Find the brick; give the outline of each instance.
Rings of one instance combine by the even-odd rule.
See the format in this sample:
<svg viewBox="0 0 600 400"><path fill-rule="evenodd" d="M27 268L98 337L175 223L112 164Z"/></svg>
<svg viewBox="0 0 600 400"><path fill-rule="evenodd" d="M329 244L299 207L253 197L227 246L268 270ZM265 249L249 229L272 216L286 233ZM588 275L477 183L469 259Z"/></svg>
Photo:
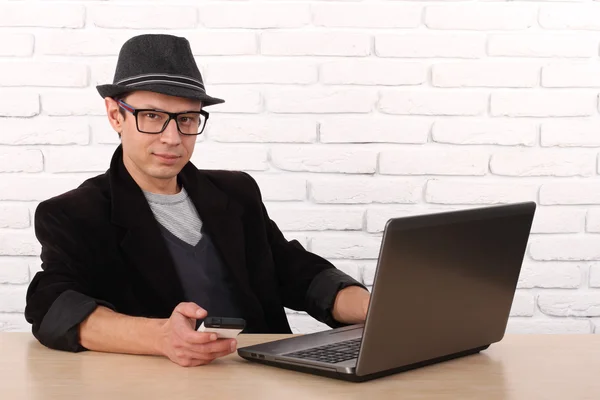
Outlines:
<svg viewBox="0 0 600 400"><path fill-rule="evenodd" d="M597 42L596 38L588 34L576 33L556 33L552 32L534 33L490 34L488 42L488 55L493 56L520 57L545 57L588 58L597 56Z"/></svg>
<svg viewBox="0 0 600 400"><path fill-rule="evenodd" d="M112 83L115 72L116 66L116 57L113 61L107 62L97 61L90 66L91 85L96 85Z"/></svg>
<svg viewBox="0 0 600 400"><path fill-rule="evenodd" d="M593 4L584 4L544 5L540 8L539 17L539 23L542 28L551 29L595 30L600 30L600 8L598 3Z"/></svg>
<svg viewBox="0 0 600 400"><path fill-rule="evenodd" d="M505 119L461 118L453 118L449 119L439 119L435 121L432 127L432 138L434 142L463 145L475 145L484 144L508 146L522 145L523 146L534 146L536 141L537 133L537 124L530 121L522 121Z"/></svg>
<svg viewBox="0 0 600 400"><path fill-rule="evenodd" d="M390 150L381 152L379 160L379 174L407 175L485 175L488 170L489 156L488 152L457 149L437 148L417 148L411 149L407 148L403 150Z"/></svg>
<svg viewBox="0 0 600 400"><path fill-rule="evenodd" d="M53 144L59 145L70 144L89 144L89 128L87 122L81 119L65 118L56 118L40 117L33 119L0 119L0 144L9 145L20 145Z"/></svg>
<svg viewBox="0 0 600 400"><path fill-rule="evenodd" d="M562 293L550 294L543 293L539 295L538 301L540 309L543 313L551 316L572 317L596 317L600 316L600 293L593 293Z"/></svg>
<svg viewBox="0 0 600 400"><path fill-rule="evenodd" d="M563 64L548 65L544 67L542 71L542 86L547 87L562 87L566 88L571 87L600 87L600 74L598 71L598 65L588 64Z"/></svg>
<svg viewBox="0 0 600 400"><path fill-rule="evenodd" d="M511 334L591 334L591 326L590 321L584 320L560 319L544 320L528 318L511 318L508 322L506 333Z"/></svg>
<svg viewBox="0 0 600 400"><path fill-rule="evenodd" d="M583 232L585 228L586 213L585 209L566 207L545 207L537 207L532 227L532 233L576 233Z"/></svg>
<svg viewBox="0 0 600 400"><path fill-rule="evenodd" d="M498 182L493 181L481 182L455 181L431 180L427 183L425 195L426 201L430 203L443 204L500 204L535 200L537 196L538 188L537 184Z"/></svg>
<svg viewBox="0 0 600 400"><path fill-rule="evenodd" d="M360 149L353 147L321 147L288 146L284 147L273 147L271 151L271 161L275 167L283 170L292 171L323 172L358 173L375 173L377 162L377 151L368 149Z"/></svg>
<svg viewBox="0 0 600 400"><path fill-rule="evenodd" d="M414 115L473 116L483 114L488 109L488 93L465 91L438 91L434 90L406 91L387 90L381 92L380 98L378 106L380 111L387 114Z"/></svg>
<svg viewBox="0 0 600 400"><path fill-rule="evenodd" d="M193 54L205 56L212 55L250 55L258 53L258 41L256 32L246 31L197 31L186 33L186 38L188 38Z"/></svg>
<svg viewBox="0 0 600 400"><path fill-rule="evenodd" d="M423 58L463 58L468 59L484 57L486 50L486 36L482 34L476 33L432 32L434 33L383 33L375 36L375 51L377 56L382 57Z"/></svg>
<svg viewBox="0 0 600 400"><path fill-rule="evenodd" d="M558 120L554 121L541 123L541 145L547 147L553 146L560 147L600 147L600 137L598 133L600 130L600 123L593 120Z"/></svg>
<svg viewBox="0 0 600 400"><path fill-rule="evenodd" d="M0 91L0 117L32 117L38 115L40 112L40 101L38 93L30 93L17 89L4 89Z"/></svg>
<svg viewBox="0 0 600 400"><path fill-rule="evenodd" d="M586 230L587 232L600 233L600 210L596 209L590 209L587 211Z"/></svg>
<svg viewBox="0 0 600 400"><path fill-rule="evenodd" d="M0 256L30 256L39 255L41 248L32 230L24 230L2 229L0 232ZM0 311L8 311L6 310L2 310L0 307Z"/></svg>
<svg viewBox="0 0 600 400"><path fill-rule="evenodd" d="M365 284L365 286L371 286L374 284L374 280L376 272L377 261L376 260L370 261L362 260L359 262L363 263L363 284Z"/></svg>
<svg viewBox="0 0 600 400"><path fill-rule="evenodd" d="M27 57L33 55L34 43L34 36L30 34L20 33L2 33L0 36L0 57Z"/></svg>
<svg viewBox="0 0 600 400"><path fill-rule="evenodd" d="M555 117L578 116L588 116L596 113L596 109L597 99L595 93L590 93L570 91L551 92L545 91L527 91L516 90L510 91L492 93L491 98L491 115L496 116L527 117Z"/></svg>
<svg viewBox="0 0 600 400"><path fill-rule="evenodd" d="M0 26L5 27L36 27L59 28L83 28L85 24L85 6L73 4L72 5L62 4L51 4L39 2L33 6L26 3L5 2L0 5Z"/></svg>
<svg viewBox="0 0 600 400"><path fill-rule="evenodd" d="M0 284L25 284L29 282L29 263L26 258L8 257L0 257Z"/></svg>
<svg viewBox="0 0 600 400"><path fill-rule="evenodd" d="M11 228L15 229L28 228L31 224L29 210L27 206L14 204L0 204L0 228ZM2 261L0 257L0 266ZM1 283L7 283L5 282L0 282Z"/></svg>
<svg viewBox="0 0 600 400"><path fill-rule="evenodd" d="M419 144L427 143L430 129L432 124L432 120L426 118L412 117L403 117L378 115L376 116L332 116L321 120L319 126L319 138L321 143L396 143Z"/></svg>
<svg viewBox="0 0 600 400"><path fill-rule="evenodd" d="M4 72L0 76L0 86L11 87L31 86L48 87L84 87L88 85L88 69L86 65L73 63L55 62L30 62L5 62L0 64L0 69Z"/></svg>
<svg viewBox="0 0 600 400"><path fill-rule="evenodd" d="M262 61L257 59L250 61L231 61L209 62L205 69L206 73L204 74L206 83L211 84L230 84L235 83L246 84L261 83L284 84L307 84L314 83L318 80L317 71L317 64L311 61L308 62L299 60L290 61L272 60Z"/></svg>
<svg viewBox="0 0 600 400"><path fill-rule="evenodd" d="M29 264L29 273L30 279L34 279L33 278L38 272L42 271L41 265L41 261L39 257L33 257L33 259Z"/></svg>
<svg viewBox="0 0 600 400"><path fill-rule="evenodd" d="M269 90L265 93L266 99L266 106L269 111L276 113L316 113L320 114L331 113L367 113L371 112L376 101L376 94L372 89L352 88L314 88L301 88L275 89Z"/></svg>
<svg viewBox="0 0 600 400"><path fill-rule="evenodd" d="M592 265L590 268L589 283L590 287L596 288L600 288L600 265L596 264L597 265Z"/></svg>
<svg viewBox="0 0 600 400"><path fill-rule="evenodd" d="M294 231L313 231L336 230L342 231L347 230L362 230L364 210L360 208L342 208L338 206L332 207L313 207L302 206L295 205L283 205L269 206L268 211L271 219L275 221L281 230Z"/></svg>
<svg viewBox="0 0 600 400"><path fill-rule="evenodd" d="M121 32L91 31L51 31L38 36L36 40L36 52L45 55L76 56L118 56L121 46L132 36Z"/></svg>
<svg viewBox="0 0 600 400"><path fill-rule="evenodd" d="M600 260L600 238L590 235L553 235L551 236L542 236L536 237L530 240L529 253L532 259L540 261L587 261Z"/></svg>
<svg viewBox="0 0 600 400"><path fill-rule="evenodd" d="M254 142L265 143L269 142L274 143L311 143L316 141L317 133L317 123L306 118L286 117L268 116L252 117L227 117L223 116L213 121L208 125L206 134L211 140L219 142Z"/></svg>
<svg viewBox="0 0 600 400"><path fill-rule="evenodd" d="M0 332L31 332L31 326L26 320L22 313L0 313Z"/></svg>
<svg viewBox="0 0 600 400"><path fill-rule="evenodd" d="M543 263L526 263L522 268L518 283L518 288L549 288L572 289L578 288L581 284L582 279L581 266L569 263L551 262L545 262Z"/></svg>
<svg viewBox="0 0 600 400"><path fill-rule="evenodd" d="M294 314L288 316L288 321L293 334L307 334L314 333L331 329L328 325L322 323L315 319L311 316L303 314Z"/></svg>
<svg viewBox="0 0 600 400"><path fill-rule="evenodd" d="M0 200L9 201L41 201L60 194L77 187L86 179L90 177L89 175L67 176L52 176L50 180L48 175L37 174L35 175L12 174L1 177L0 181Z"/></svg>
<svg viewBox="0 0 600 400"><path fill-rule="evenodd" d="M525 150L507 150L493 154L490 163L490 168L493 174L507 176L591 176L595 174L597 155L593 153L571 152L564 150L560 151L529 149Z"/></svg>
<svg viewBox="0 0 600 400"><path fill-rule="evenodd" d="M244 146L235 146L231 145L225 146L201 144L195 147L191 160L199 169L214 169L260 171L268 169L267 150L265 147ZM235 157L231 156L235 153Z"/></svg>
<svg viewBox="0 0 600 400"><path fill-rule="evenodd" d="M301 246L306 249L309 250L308 241L308 237L304 234L296 232L291 233L289 232L281 232L283 233L286 240L290 241L295 240L300 243Z"/></svg>
<svg viewBox="0 0 600 400"><path fill-rule="evenodd" d="M400 203L411 204L419 202L422 196L423 185L421 181L392 178L386 178L341 177L334 179L310 179L310 195L312 200L317 203L348 204L373 203Z"/></svg>
<svg viewBox="0 0 600 400"><path fill-rule="evenodd" d="M325 62L321 65L320 76L321 81L326 84L371 85L419 85L427 81L427 69L425 64L413 62L407 62L385 59L348 59L346 60Z"/></svg>
<svg viewBox="0 0 600 400"><path fill-rule="evenodd" d="M88 146L82 147L73 147L51 148L44 150L45 166L47 172L55 173L70 172L105 172L110 166L110 162L115 150L115 146Z"/></svg>
<svg viewBox="0 0 600 400"><path fill-rule="evenodd" d="M321 235L315 235L312 240L312 251L324 258L330 259L377 259L379 252L382 237L378 237L356 233L329 233Z"/></svg>
<svg viewBox="0 0 600 400"><path fill-rule="evenodd" d="M305 178L292 175L288 173L264 174L251 173L252 176L256 181L261 191L263 200L266 201L301 201L306 199L307 195L307 182Z"/></svg>
<svg viewBox="0 0 600 400"><path fill-rule="evenodd" d="M368 4L338 4L318 3L312 5L313 21L314 25L326 27L361 28L417 28L421 23L422 7L418 4L388 4L384 3Z"/></svg>
<svg viewBox="0 0 600 400"><path fill-rule="evenodd" d="M97 144L117 144L121 143L117 133L112 127L109 122L106 116L102 117L91 117L89 120L90 127L92 134L93 142Z"/></svg>
<svg viewBox="0 0 600 400"><path fill-rule="evenodd" d="M429 6L425 8L425 23L428 28L433 29L443 29L480 30L484 31L491 30L518 30L530 28L535 24L537 15L537 7L521 4L484 4L477 3L473 4L460 4Z"/></svg>
<svg viewBox="0 0 600 400"><path fill-rule="evenodd" d="M218 98L224 99L225 103L218 104L210 106L209 112L214 113L260 113L263 109L263 102L260 90L256 88L234 87L227 85L216 85L209 88L208 90L211 95Z"/></svg>
<svg viewBox="0 0 600 400"><path fill-rule="evenodd" d="M0 172L41 172L43 169L43 158L40 150L29 150L25 149L0 147Z"/></svg>
<svg viewBox="0 0 600 400"><path fill-rule="evenodd" d="M23 312L25 308L26 302L25 296L26 298L27 285L0 285L0 298L3 300L0 303L0 312L6 313L4 312L12 313Z"/></svg>
<svg viewBox="0 0 600 400"><path fill-rule="evenodd" d="M513 303L510 312L510 316L533 316L534 311L535 307L535 299L533 295L527 292L517 291L514 296Z"/></svg>
<svg viewBox="0 0 600 400"><path fill-rule="evenodd" d="M314 31L291 32L289 31L266 31L261 33L261 53L267 55L296 56L369 56L371 49L371 38L367 33L339 31L330 31L326 32Z"/></svg>
<svg viewBox="0 0 600 400"><path fill-rule="evenodd" d="M582 205L595 204L600 204L600 185L594 182L550 182L542 185L540 189L540 204L545 205L565 205L578 204Z"/></svg>
<svg viewBox="0 0 600 400"><path fill-rule="evenodd" d="M42 94L41 99L42 108L47 116L73 116L96 115L106 115L106 108L103 100L97 93L89 92L51 92Z"/></svg>
<svg viewBox="0 0 600 400"><path fill-rule="evenodd" d="M150 7L141 7L138 5L99 5L99 6L88 6L89 21L95 26L101 28L119 28L142 29L183 29L196 27L198 18L197 11L195 7L169 5L169 6L154 5Z"/></svg>
<svg viewBox="0 0 600 400"><path fill-rule="evenodd" d="M523 62L487 62L458 62L434 64L432 68L432 85L438 87L498 87L529 88L537 86L539 81L540 69L539 65L525 63Z"/></svg>
<svg viewBox="0 0 600 400"><path fill-rule="evenodd" d="M247 28L252 29L265 28L299 28L308 25L311 19L309 4L293 3L279 4L274 2L270 3L249 3L237 2L233 3L221 2L220 3L199 4L199 20L202 25L208 28Z"/></svg>

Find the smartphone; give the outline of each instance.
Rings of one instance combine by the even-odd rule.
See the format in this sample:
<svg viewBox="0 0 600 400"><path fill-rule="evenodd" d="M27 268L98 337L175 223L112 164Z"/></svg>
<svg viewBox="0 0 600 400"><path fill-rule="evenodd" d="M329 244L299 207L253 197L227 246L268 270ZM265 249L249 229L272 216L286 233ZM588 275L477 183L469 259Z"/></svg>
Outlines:
<svg viewBox="0 0 600 400"><path fill-rule="evenodd" d="M218 339L227 338L232 339L237 337L241 331L245 328L246 323L244 319L240 318L209 317L206 317L197 330L200 332L207 332L216 333Z"/></svg>

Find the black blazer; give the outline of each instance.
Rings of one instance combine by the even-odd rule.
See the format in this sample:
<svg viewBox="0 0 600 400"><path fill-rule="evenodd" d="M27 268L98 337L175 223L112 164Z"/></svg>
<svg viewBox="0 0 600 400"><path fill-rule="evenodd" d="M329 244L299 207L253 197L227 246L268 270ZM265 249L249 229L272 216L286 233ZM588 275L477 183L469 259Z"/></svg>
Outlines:
<svg viewBox="0 0 600 400"><path fill-rule="evenodd" d="M39 204L35 214L35 234L41 245L42 271L36 274L27 290L25 316L36 338L47 347L69 351L86 350L79 344L78 325L100 304L127 315L162 318L169 317L176 305L186 300L172 260L153 214L141 190L123 165L121 145L115 152L107 172L84 182L80 187ZM352 285L364 286L339 270L326 260L305 250L297 241L286 240L275 223L270 219L262 202L260 191L254 179L244 172L212 170L198 170L190 161L177 176L196 207L203 224L233 278L238 302L247 325L246 333L291 333L284 307L304 311L331 327L342 326L332 318L331 312L335 296L340 289Z"/></svg>

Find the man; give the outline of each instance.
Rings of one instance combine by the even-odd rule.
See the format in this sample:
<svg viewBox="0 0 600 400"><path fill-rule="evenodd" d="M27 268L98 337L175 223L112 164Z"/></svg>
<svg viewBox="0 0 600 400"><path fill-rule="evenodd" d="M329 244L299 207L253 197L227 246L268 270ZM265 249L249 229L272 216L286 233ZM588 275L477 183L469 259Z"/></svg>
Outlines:
<svg viewBox="0 0 600 400"><path fill-rule="evenodd" d="M205 316L245 318L247 325L245 332L291 333L284 307L304 311L332 327L364 322L369 299L366 288L322 258L305 250L297 241L287 241L266 212L258 186L247 173L234 171L199 170L190 162L197 136L202 133L209 115L203 108L225 101L208 95L186 39L169 35L141 35L126 41L120 52L113 84L96 87L105 101L109 122L122 139L107 172L85 182L78 188L41 203L35 213L35 233L42 246L42 271L36 274L28 289L25 316L38 340L50 348L76 352L86 350L135 354L163 355L183 366L203 365L236 350L235 339L216 339L213 334L195 331Z"/></svg>

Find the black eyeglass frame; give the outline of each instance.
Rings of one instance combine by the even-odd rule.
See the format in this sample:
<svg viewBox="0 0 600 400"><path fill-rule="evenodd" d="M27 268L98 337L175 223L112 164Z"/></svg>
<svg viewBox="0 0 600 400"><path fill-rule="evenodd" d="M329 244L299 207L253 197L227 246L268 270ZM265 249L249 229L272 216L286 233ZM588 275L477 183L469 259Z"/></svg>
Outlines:
<svg viewBox="0 0 600 400"><path fill-rule="evenodd" d="M189 111L178 113L173 113L165 111L153 109L137 109L121 100L116 101L120 107L134 115L136 122L136 127L138 130L140 132L148 134L161 134L167 127L171 120L175 120L176 125L179 133L183 135L190 136L197 136L203 133L208 121L209 117L209 113L205 110L195 111ZM154 132L143 131L139 128L138 117L139 112L148 112L152 112L165 114L169 116L167 120L160 131ZM181 115L185 115L187 114L196 114L204 116L205 118L204 124L201 131L197 133L184 133L181 129L177 117Z"/></svg>

